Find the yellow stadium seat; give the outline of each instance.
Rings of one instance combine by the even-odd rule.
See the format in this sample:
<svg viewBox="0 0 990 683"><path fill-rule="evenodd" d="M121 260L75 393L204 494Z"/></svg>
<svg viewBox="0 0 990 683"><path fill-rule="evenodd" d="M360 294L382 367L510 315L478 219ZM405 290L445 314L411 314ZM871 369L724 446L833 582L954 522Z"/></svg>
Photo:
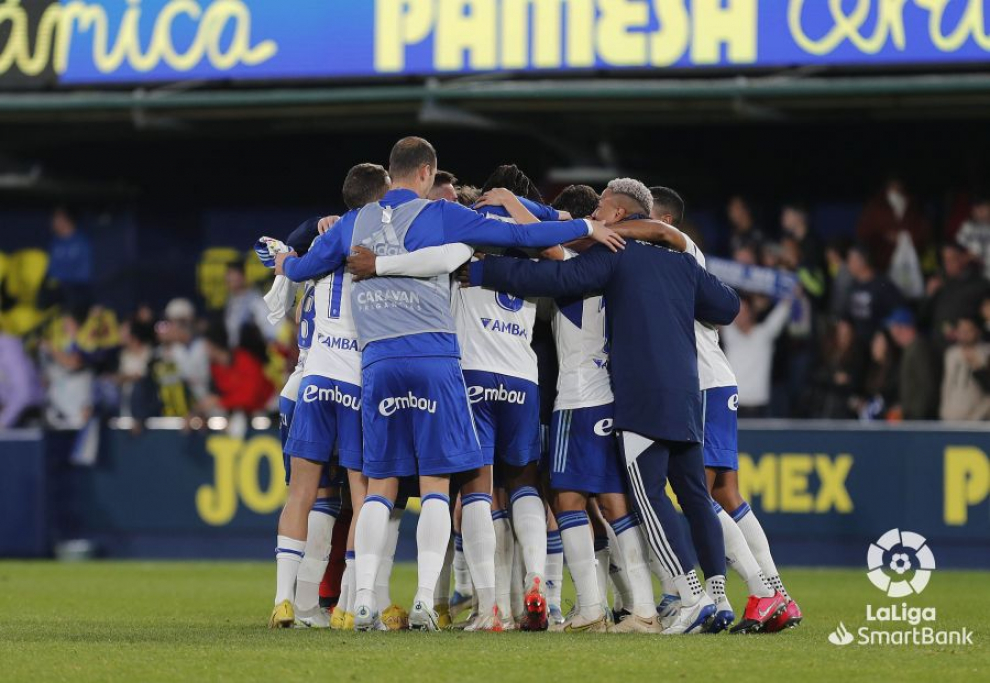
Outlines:
<svg viewBox="0 0 990 683"><path fill-rule="evenodd" d="M40 310L33 305L19 304L0 315L0 329L14 336L23 336L37 329L46 319L46 313Z"/></svg>
<svg viewBox="0 0 990 683"><path fill-rule="evenodd" d="M197 288L209 309L216 310L224 306L228 294L225 277L226 269L228 264L238 262L243 258L242 253L236 249L225 247L216 247L204 250L197 268Z"/></svg>
<svg viewBox="0 0 990 683"><path fill-rule="evenodd" d="M45 278L48 267L48 255L40 249L26 249L14 253L10 258L8 264L6 291L12 298L20 304L34 304Z"/></svg>

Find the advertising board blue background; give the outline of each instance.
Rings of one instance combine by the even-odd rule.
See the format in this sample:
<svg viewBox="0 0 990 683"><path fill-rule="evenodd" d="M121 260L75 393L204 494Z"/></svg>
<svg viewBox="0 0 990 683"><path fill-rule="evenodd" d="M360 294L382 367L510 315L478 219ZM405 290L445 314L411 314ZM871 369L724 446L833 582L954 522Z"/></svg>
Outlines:
<svg viewBox="0 0 990 683"><path fill-rule="evenodd" d="M183 79L255 79L419 76L494 71L564 71L712 67L756 67L986 62L990 51L990 32L986 25L984 0L953 0L947 3L801 0L333 0L294 0L290 3L265 0L89 0L41 10L36 2L30 23L25 9L11 0L0 0L0 8L15 33L27 33L29 40L0 42L0 72L21 70L36 75L53 68L62 84L127 83ZM39 33L56 34L39 63L26 46L37 42ZM59 20L46 23L39 18L47 11L59 13ZM63 58L53 46L64 40L68 47Z"/></svg>
<svg viewBox="0 0 990 683"><path fill-rule="evenodd" d="M148 431L136 437L125 431L105 431L97 464L89 468L68 465L69 436L55 434L0 441L2 512L0 519L0 556L47 556L56 542L80 538L92 540L100 556L175 558L269 558L285 489L281 481L280 450L276 434L256 433L241 441L222 435L186 435L176 431ZM837 428L742 429L740 485L768 532L778 562L810 566L863 565L867 545L891 528L909 529L928 537L941 566L990 568L990 432ZM405 516L400 558L413 558L415 514Z"/></svg>

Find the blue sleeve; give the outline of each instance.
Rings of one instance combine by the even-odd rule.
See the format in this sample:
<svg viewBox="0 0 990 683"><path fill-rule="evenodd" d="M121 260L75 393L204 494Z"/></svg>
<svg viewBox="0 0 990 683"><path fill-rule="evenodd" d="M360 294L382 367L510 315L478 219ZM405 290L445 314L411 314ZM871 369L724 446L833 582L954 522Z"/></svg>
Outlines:
<svg viewBox="0 0 990 683"><path fill-rule="evenodd" d="M318 229L319 217L315 217L309 219L298 226L288 237L284 242L299 255L305 255L313 242L319 234Z"/></svg>
<svg viewBox="0 0 990 683"><path fill-rule="evenodd" d="M471 265L471 283L519 296L543 296L555 298L580 295L603 290L611 278L615 267L621 255L613 252L603 246L596 246L578 257L564 261L534 261L504 257L488 257Z"/></svg>
<svg viewBox="0 0 990 683"><path fill-rule="evenodd" d="M560 219L558 211L552 207L521 197L517 197L520 201L527 209L535 217L540 221L557 221Z"/></svg>
<svg viewBox="0 0 990 683"><path fill-rule="evenodd" d="M588 236L587 223L583 220L542 222L526 225L521 225L488 218L466 207L443 200L440 205L442 219L443 243L449 244L461 242L469 244L499 247L527 247L536 248L552 246Z"/></svg>
<svg viewBox="0 0 990 683"><path fill-rule="evenodd" d="M343 217L334 227L318 239L303 257L288 257L282 267L287 278L295 282L303 282L336 270L346 259L349 251L351 234L353 229L353 217L349 214Z"/></svg>
<svg viewBox="0 0 990 683"><path fill-rule="evenodd" d="M733 322L739 311L740 304L738 295L734 290L723 283L715 276L709 273L695 263L697 271L695 298L695 319L699 321L717 325L727 325Z"/></svg>

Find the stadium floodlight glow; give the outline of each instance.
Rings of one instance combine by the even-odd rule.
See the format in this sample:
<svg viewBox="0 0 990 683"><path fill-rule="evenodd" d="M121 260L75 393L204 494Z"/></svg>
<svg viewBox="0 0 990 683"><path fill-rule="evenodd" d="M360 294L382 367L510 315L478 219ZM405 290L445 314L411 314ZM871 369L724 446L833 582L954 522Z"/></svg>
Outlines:
<svg viewBox="0 0 990 683"><path fill-rule="evenodd" d="M257 416L252 418L251 423L252 429L259 431L268 430L271 426L271 418L264 416Z"/></svg>

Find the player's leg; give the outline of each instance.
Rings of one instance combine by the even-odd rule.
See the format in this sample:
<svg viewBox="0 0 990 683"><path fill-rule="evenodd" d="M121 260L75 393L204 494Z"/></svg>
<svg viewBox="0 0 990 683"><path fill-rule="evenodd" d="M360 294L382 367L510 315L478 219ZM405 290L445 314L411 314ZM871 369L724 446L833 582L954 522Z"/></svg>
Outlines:
<svg viewBox="0 0 990 683"><path fill-rule="evenodd" d="M348 538L353 517L351 507L349 490L344 490L341 495L343 504L341 513L334 525L331 543L331 551L330 558L319 587L319 601L320 607L332 615L339 604L342 594L342 580L346 565L345 556Z"/></svg>
<svg viewBox="0 0 990 683"><path fill-rule="evenodd" d="M377 627L378 615L375 588L376 579L381 560L386 550L389 531L389 521L398 492L398 477L376 478L372 475L368 475L368 493L358 514L355 532L355 585L356 591L354 611L355 630L371 630Z"/></svg>
<svg viewBox="0 0 990 683"><path fill-rule="evenodd" d="M306 545L303 558L298 571L295 598L296 622L300 625L310 627L329 628L329 619L319 606L319 586L329 562L333 530L341 509L340 489L336 486L322 486L331 482L324 469L325 480L321 480L316 499L309 513Z"/></svg>
<svg viewBox="0 0 990 683"><path fill-rule="evenodd" d="M275 607L269 624L271 628L291 627L295 620L293 603L298 572L305 553L309 514L317 497L317 492L324 467L323 463L310 461L302 458L294 458L287 499L279 520L276 553L276 584Z"/></svg>
<svg viewBox="0 0 990 683"><path fill-rule="evenodd" d="M450 498L450 479L453 474L477 471L485 462L473 417L463 374L459 362L452 358L417 359L414 367L406 363L406 376L412 395L434 397L433 403L423 410L408 411L410 415L416 463L419 475L422 506L417 532L419 583L410 618L410 628L434 630L438 627L438 615L433 609L437 581L445 558L451 531Z"/></svg>
<svg viewBox="0 0 990 683"><path fill-rule="evenodd" d="M554 494L553 504L554 512L560 532L564 555L575 587L577 605L575 613L555 630L604 632L608 626L597 574L593 539L587 509L587 496L581 491L556 490Z"/></svg>
<svg viewBox="0 0 990 683"><path fill-rule="evenodd" d="M460 489L462 542L464 559L469 571L478 603L477 613L470 622L478 618L487 619L496 615L496 596L497 592L496 563L497 533L493 517L492 468L487 465L474 470L456 475Z"/></svg>
<svg viewBox="0 0 990 683"><path fill-rule="evenodd" d="M548 624L546 599L544 586L546 573L547 549L547 529L546 506L539 492L540 482L538 460L534 459L522 466L506 466L506 478L512 492L510 497L512 526L517 540L515 551L526 574L520 578L519 587L525 589L523 612L525 618L521 626L523 630L545 630ZM533 456L538 458L538 429L534 429L535 436Z"/></svg>
<svg viewBox="0 0 990 683"><path fill-rule="evenodd" d="M463 611L470 608L474 598L474 587L470 570L463 551L462 518L462 494L457 496L454 512L452 517L454 533L454 553L452 565L454 584L454 592L449 602L449 609L452 620L457 618Z"/></svg>
<svg viewBox="0 0 990 683"><path fill-rule="evenodd" d="M596 497L589 497L586 507L592 531L596 564L596 574L599 586L599 592L606 612L609 607L608 595L609 583L609 572L611 564L611 559L607 529L608 525L603 516Z"/></svg>
<svg viewBox="0 0 990 683"><path fill-rule="evenodd" d="M631 432L622 432L620 443L626 465L632 497L636 510L645 528L648 546L672 578L681 602L676 617L664 633L672 634L701 632L704 625L715 613L715 605L705 592L694 570L690 568L687 542L682 533L678 516L665 491L671 446L669 442L653 440ZM701 488L705 491L702 467Z"/></svg>
<svg viewBox="0 0 990 683"><path fill-rule="evenodd" d="M376 577L375 587L376 601L382 623L389 630L402 630L408 628L408 611L399 604L393 603L390 588L401 522L410 495L416 495L415 478L405 478L400 481L398 497L389 517L387 539Z"/></svg>
<svg viewBox="0 0 990 683"><path fill-rule="evenodd" d="M353 627L353 617L356 599L355 563L356 556L355 549L355 541L356 529L360 511L367 495L368 480L359 469L352 469L348 468L347 475L351 499L352 513L346 543L344 574L341 581L341 598L331 621L331 628L345 629Z"/></svg>
<svg viewBox="0 0 990 683"><path fill-rule="evenodd" d="M626 495L622 493L605 493L598 496L604 514L615 537L615 555L621 558L624 573L629 592L629 600L623 604L631 614L617 625L616 630L620 632L659 632L660 628L656 613L654 602L652 579L647 559L648 553L640 527L639 518L632 509Z"/></svg>
<svg viewBox="0 0 990 683"><path fill-rule="evenodd" d="M563 581L563 571L564 559L563 546L559 529L556 519L550 510L548 512L546 583L548 609L548 616L551 626L562 624L564 619L561 609L561 592Z"/></svg>
<svg viewBox="0 0 990 683"><path fill-rule="evenodd" d="M452 532L436 587L434 608L438 615L438 623L441 629L446 629L452 626L449 603L450 598L454 551L453 518L453 510L451 510Z"/></svg>
<svg viewBox="0 0 990 683"><path fill-rule="evenodd" d="M514 617L511 600L512 565L514 556L515 541L508 509L508 494L502 486L494 486L491 513L495 538L494 572L495 576L496 602L498 613L504 628L509 629L514 628ZM480 614L485 615L479 608Z"/></svg>
<svg viewBox="0 0 990 683"><path fill-rule="evenodd" d="M524 590L523 603L524 620L521 627L525 630L546 630L548 622L545 589L547 529L546 506L540 492L540 454L539 393L537 383L503 375L495 375L500 395L504 392L508 398L495 402L496 420L496 453L500 461L510 495L512 525L517 542L516 552L525 572L522 582L513 582L513 586Z"/></svg>
<svg viewBox="0 0 990 683"><path fill-rule="evenodd" d="M410 629L421 630L438 630L439 626L438 615L433 608L435 601L435 590L441 572L450 538L451 527L449 489L450 481L448 476L428 475L420 475L421 510L417 530L417 554L418 586L409 618Z"/></svg>
<svg viewBox="0 0 990 683"><path fill-rule="evenodd" d="M760 570L760 576L765 578L770 590L777 595L766 599L765 592L759 596L762 600L758 606L750 600L755 605L752 611L747 604L747 618L750 622L758 621L763 629L772 632L800 623L802 615L798 606L787 594L773 560L766 535L755 514L739 494L737 470L725 470L717 474L713 483L712 492L716 502L723 508L721 514L731 519L733 525L738 529ZM773 617L767 620L763 617L768 611L767 603L779 597L785 608L781 610L774 608Z"/></svg>

